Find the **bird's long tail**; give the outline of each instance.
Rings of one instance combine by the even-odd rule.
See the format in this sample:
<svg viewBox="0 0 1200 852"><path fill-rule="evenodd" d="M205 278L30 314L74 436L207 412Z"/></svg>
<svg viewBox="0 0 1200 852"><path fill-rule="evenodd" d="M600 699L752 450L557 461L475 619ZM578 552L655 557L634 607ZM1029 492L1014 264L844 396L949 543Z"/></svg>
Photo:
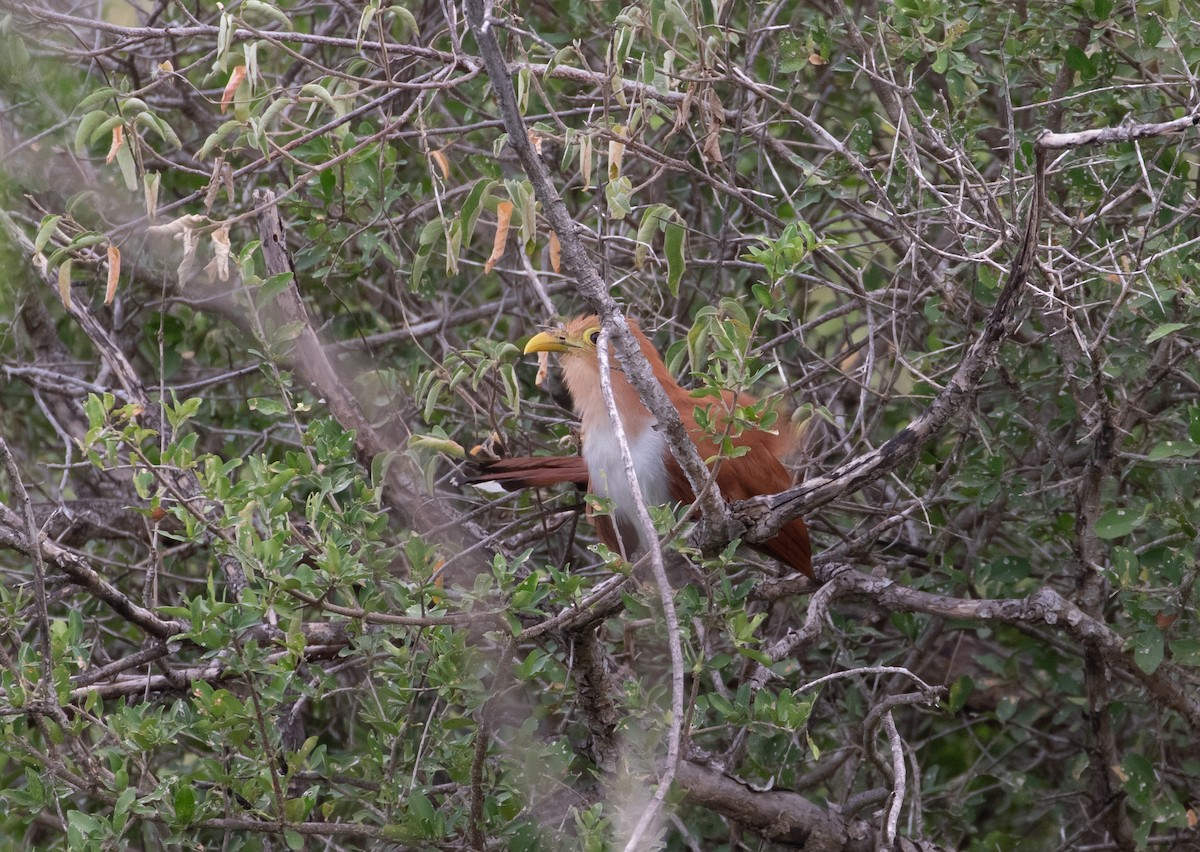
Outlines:
<svg viewBox="0 0 1200 852"><path fill-rule="evenodd" d="M809 577L813 576L811 556L811 543L807 527L801 519L795 519L782 528L775 537L759 545L761 549L773 557Z"/></svg>
<svg viewBox="0 0 1200 852"><path fill-rule="evenodd" d="M510 491L533 487L547 487L567 483L582 487L587 487L589 477L586 462L581 456L570 456L562 457L546 456L542 457L511 457L474 463L465 481L469 483L493 482Z"/></svg>

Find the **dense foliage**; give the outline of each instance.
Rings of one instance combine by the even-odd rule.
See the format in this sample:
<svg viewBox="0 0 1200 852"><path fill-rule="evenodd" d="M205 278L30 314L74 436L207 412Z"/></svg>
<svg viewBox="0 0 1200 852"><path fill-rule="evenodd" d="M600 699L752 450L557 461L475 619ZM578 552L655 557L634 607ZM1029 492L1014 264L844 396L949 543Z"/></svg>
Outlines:
<svg viewBox="0 0 1200 852"><path fill-rule="evenodd" d="M1200 633L1195 604L1200 446L1197 142L1200 7L1192 0L1029 2L556 2L477 4L318 0L0 0L0 464L0 834L3 847L468 848L871 849L905 843L969 850L1195 848L1200 792ZM574 454L577 428L554 374L541 383L520 344L546 323L599 307L564 258L579 247L696 394L745 387L776 402L803 438L798 504L813 531L818 582L790 576L746 547L699 548L680 506L658 512L666 550L690 559L667 589L597 546L581 494L569 487L508 494L468 484L472 454ZM542 193L516 151L532 146L562 201ZM497 93L511 85L527 139L513 139ZM511 77L489 75L480 50L488 39L502 47ZM561 202L576 231L555 234L547 216ZM673 681L683 684L684 718L672 713Z"/></svg>

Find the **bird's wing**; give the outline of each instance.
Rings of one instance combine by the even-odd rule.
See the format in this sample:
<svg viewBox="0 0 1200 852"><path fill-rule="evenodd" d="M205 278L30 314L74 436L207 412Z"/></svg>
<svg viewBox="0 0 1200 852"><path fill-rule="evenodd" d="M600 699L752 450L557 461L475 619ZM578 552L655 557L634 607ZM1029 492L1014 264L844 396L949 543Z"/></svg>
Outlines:
<svg viewBox="0 0 1200 852"><path fill-rule="evenodd" d="M766 431L748 430L733 440L735 445L749 447L749 452L737 457L721 459L717 468L716 481L723 496L730 501L745 500L756 496L781 492L793 486L792 476L777 457L787 445L787 439ZM775 537L755 547L807 576L812 576L811 543L807 527L803 520L795 519L783 527ZM672 498L683 503L690 503L695 499L689 483L673 457L665 458ZM706 438L695 425L692 410L678 405L702 456L715 455L717 446ZM742 399L738 399L739 404L748 404Z"/></svg>

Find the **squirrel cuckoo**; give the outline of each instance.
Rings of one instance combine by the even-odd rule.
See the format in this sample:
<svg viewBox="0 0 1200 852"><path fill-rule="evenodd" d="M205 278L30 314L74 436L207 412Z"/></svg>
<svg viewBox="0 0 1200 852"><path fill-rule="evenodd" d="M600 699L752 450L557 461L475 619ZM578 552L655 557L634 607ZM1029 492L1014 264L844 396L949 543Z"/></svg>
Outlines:
<svg viewBox="0 0 1200 852"><path fill-rule="evenodd" d="M586 487L591 493L612 500L612 515L595 517L600 540L613 550L631 556L645 546L617 440L602 396L597 349L601 321L594 315L575 318L561 328L537 334L526 345L524 353L557 352L566 386L581 421L582 457L512 457L485 463L478 480L490 480L510 489L570 483ZM633 459L638 482L647 504L692 503L695 495L646 406L610 354L612 393ZM789 438L759 429L746 429L731 439L735 447L749 447L748 453L714 462L716 484L727 500L743 500L758 495L783 491L794 483L780 459L792 449ZM709 460L719 452L717 441L696 424L695 407L715 407L715 402L694 399L669 373L661 357L634 321L627 322L654 374L676 408L701 457ZM756 548L811 577L811 549L807 526L797 518ZM754 403L751 396L726 391L722 397L725 410ZM720 416L710 418L720 424Z"/></svg>

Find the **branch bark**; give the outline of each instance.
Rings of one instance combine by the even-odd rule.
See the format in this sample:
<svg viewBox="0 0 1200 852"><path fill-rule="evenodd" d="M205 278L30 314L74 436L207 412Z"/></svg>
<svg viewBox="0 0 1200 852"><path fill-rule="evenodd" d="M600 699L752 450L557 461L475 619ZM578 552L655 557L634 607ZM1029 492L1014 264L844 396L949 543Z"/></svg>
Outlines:
<svg viewBox="0 0 1200 852"><path fill-rule="evenodd" d="M876 577L856 570L845 564L816 566L817 578L833 588L826 592L830 600L848 596L863 596L886 611L921 613L959 620L1048 626L1061 631L1141 683L1160 704L1177 712L1194 728L1200 729L1200 700L1191 684L1192 680L1178 665L1162 662L1153 673L1147 673L1138 666L1125 646L1125 638L1051 588L1044 588L1025 598L970 600L935 595L907 588L885 577ZM794 653L798 643L812 631L791 631L769 652L773 658L782 659ZM770 581L757 587L754 597L764 600L777 600L788 593L789 581Z"/></svg>

